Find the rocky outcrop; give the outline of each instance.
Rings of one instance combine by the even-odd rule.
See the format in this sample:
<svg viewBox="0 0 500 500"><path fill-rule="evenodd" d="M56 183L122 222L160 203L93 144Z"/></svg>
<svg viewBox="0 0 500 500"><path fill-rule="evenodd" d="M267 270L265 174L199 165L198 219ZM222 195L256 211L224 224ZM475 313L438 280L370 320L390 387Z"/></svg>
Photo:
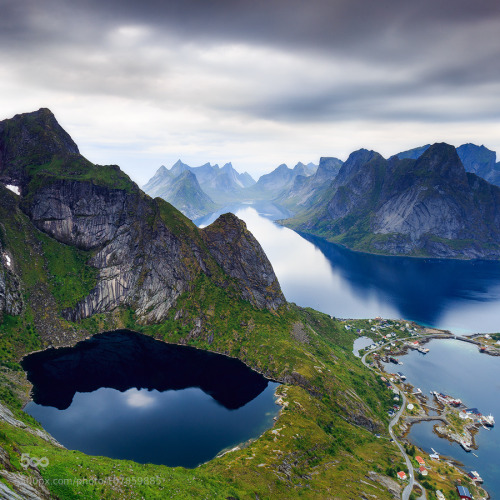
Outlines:
<svg viewBox="0 0 500 500"><path fill-rule="evenodd" d="M74 309L64 311L66 317L74 321L123 306L132 307L143 322L154 322L162 319L178 296L186 290L193 276L182 261L181 242L166 226L161 220L159 213L151 202L139 192L128 193L122 190L115 190L85 182L58 180L34 193L30 204L27 208L29 216L38 228L59 241L92 252L89 263L100 271L98 283L91 293Z"/></svg>
<svg viewBox="0 0 500 500"><path fill-rule="evenodd" d="M161 321L180 295L187 290L198 272L208 272L210 258L214 258L224 271L241 284L242 297L260 308L276 309L285 302L273 270L259 244L235 216L224 216L203 231L209 252L194 240L187 241L188 235L175 234L162 219L157 203L139 192L129 193L81 182L57 180L33 195L29 208L29 216L37 227L59 241L92 252L89 264L100 270L97 287L74 309L64 311L65 316L74 321L123 306L132 307L141 322L152 323Z"/></svg>
<svg viewBox="0 0 500 500"><path fill-rule="evenodd" d="M0 421L8 424L14 427L25 430L31 434L40 438L55 446L62 448L61 444L49 434L43 430L38 429L27 426L25 423L15 418L11 410L2 404L0 402Z"/></svg>
<svg viewBox="0 0 500 500"><path fill-rule="evenodd" d="M295 225L293 219L289 224L300 230L323 236L357 250L394 255L405 255L476 259L500 259L500 189L488 183L476 175L466 171L454 147L444 144L435 144L427 149L417 160L393 158L386 160L374 151L360 150L350 155L331 186L314 208Z"/></svg>
<svg viewBox="0 0 500 500"><path fill-rule="evenodd" d="M260 308L266 308L276 309L286 302L280 288L277 278L267 257L257 241L247 229L246 224L230 212L221 216L212 224L203 230L203 235L212 255L226 274L242 283L242 296ZM227 255L234 256L228 260Z"/></svg>
<svg viewBox="0 0 500 500"><path fill-rule="evenodd" d="M7 500L48 500L53 498L45 485L42 477L37 470L32 471L32 476L30 477L25 474L6 471L7 470L0 470L0 476L16 491L13 491L3 483L0 483L0 498Z"/></svg>
<svg viewBox="0 0 500 500"><path fill-rule="evenodd" d="M384 476L374 471L369 471L366 477L370 480L374 482L378 483L382 486L387 489L394 499L398 499L401 498L401 486L394 480L386 476Z"/></svg>

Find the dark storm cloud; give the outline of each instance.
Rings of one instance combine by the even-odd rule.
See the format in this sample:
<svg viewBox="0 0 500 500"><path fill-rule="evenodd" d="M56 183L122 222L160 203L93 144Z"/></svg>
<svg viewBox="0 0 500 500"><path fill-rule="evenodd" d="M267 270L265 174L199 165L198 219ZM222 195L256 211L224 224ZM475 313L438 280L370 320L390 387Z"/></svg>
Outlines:
<svg viewBox="0 0 500 500"><path fill-rule="evenodd" d="M92 13L96 23L134 21L174 29L185 36L198 37L203 36L216 39L235 38L258 43L267 42L282 44L286 46L309 46L325 50L338 46L355 46L396 33L403 36L399 40L405 46L405 39L413 41L425 36L429 27L438 26L445 37L449 29L456 30L463 26L499 18L500 5L497 1L443 0L421 0L412 2L389 0L368 1L352 0L189 0L169 1L147 0L143 1L117 0L80 0L77 4L78 11ZM56 12L66 9L69 2L52 0ZM50 6L50 1L43 4Z"/></svg>
<svg viewBox="0 0 500 500"><path fill-rule="evenodd" d="M495 35L500 27L500 1L436 0L403 1L303 0L181 0L177 1L83 0L76 2L57 0L1 1L0 38L4 58L24 56L35 68L40 67L40 79L56 80L50 70L59 60L61 71L54 85L72 85L84 92L94 92L95 88L133 95L141 87L154 93L159 89L151 89L151 80L168 70L168 63L155 60L127 60L126 49L98 62L86 60L85 55L92 51L105 54L110 50L109 33L120 26L133 25L151 29L151 36L141 41L145 49L150 44L169 46L190 43L209 46L220 43L238 43L288 52L305 61L310 55L338 60L335 73L301 88L286 91L278 97L261 90L235 108L266 117L293 120L340 117L352 112L376 115L382 98L390 99L403 93L413 100L433 89L469 87L473 93L477 84L498 83L500 68L500 48ZM346 89L339 81L344 62L358 61L367 67L357 75L359 82ZM391 84L392 72L402 67L412 72L412 80L396 85ZM386 69L388 82L372 82L371 71L376 67ZM269 78L271 86L275 75L254 75L255 80ZM67 63L72 57L74 65L71 69ZM314 67L304 66L304 70L315 71ZM104 78L95 79L95 71ZM381 118L389 113L386 108ZM345 73L348 83L351 76Z"/></svg>
<svg viewBox="0 0 500 500"><path fill-rule="evenodd" d="M421 50L430 51L451 36L456 37L454 46L449 47L449 51L462 51L467 46L481 50L481 24L500 20L500 3L496 1L442 0L395 1L391 0L368 1L364 0L181 0L174 1L146 0L81 0L74 2L67 0L46 0L42 2L31 0L3 0L0 24L2 38L12 38L18 42L43 41L73 39L78 36L80 30L98 33L123 23L143 24L154 27L159 31L174 32L185 40L230 41L275 45L286 49L330 51L393 59L403 62ZM470 39L466 30L460 37L461 29L478 24L476 39Z"/></svg>
<svg viewBox="0 0 500 500"><path fill-rule="evenodd" d="M465 122L481 137L499 135L490 124L500 117L500 5L499 1L445 0L175 0L0 0L0 104L6 109L11 102L40 106L61 102L61 110L71 109L76 123L92 113L93 124L85 132L97 151L110 127L116 127L116 145L135 143L138 156L142 147L160 150L166 139L157 130L169 130L173 148L212 150L215 146L225 153L231 143L237 153L250 142L252 150L266 157L275 141L283 140L286 148L300 141L313 130L318 142L309 147L316 152L321 140L327 141L340 129L346 142L354 135L370 139L376 129L398 139L402 146L387 142L394 150L437 140L426 131L451 130L451 124L456 123L451 141ZM158 139L136 138L138 129L145 135L158 134ZM133 128L130 116L142 121Z"/></svg>

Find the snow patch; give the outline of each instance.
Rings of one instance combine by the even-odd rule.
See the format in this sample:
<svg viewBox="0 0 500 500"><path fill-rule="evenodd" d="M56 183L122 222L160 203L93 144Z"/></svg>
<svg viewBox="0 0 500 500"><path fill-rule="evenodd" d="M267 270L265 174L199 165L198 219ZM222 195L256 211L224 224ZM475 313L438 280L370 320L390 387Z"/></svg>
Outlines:
<svg viewBox="0 0 500 500"><path fill-rule="evenodd" d="M5 254L4 255L6 262L7 266L10 267L11 267L11 260L9 256L10 255Z"/></svg>
<svg viewBox="0 0 500 500"><path fill-rule="evenodd" d="M16 194L16 195L20 195L20 191L18 186L12 185L6 185L6 188L10 190Z"/></svg>

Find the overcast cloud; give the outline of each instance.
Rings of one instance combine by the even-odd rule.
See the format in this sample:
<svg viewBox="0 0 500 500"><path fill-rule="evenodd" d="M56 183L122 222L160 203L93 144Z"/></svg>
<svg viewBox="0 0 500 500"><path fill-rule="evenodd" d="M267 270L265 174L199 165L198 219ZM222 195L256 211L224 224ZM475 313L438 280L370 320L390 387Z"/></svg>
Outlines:
<svg viewBox="0 0 500 500"><path fill-rule="evenodd" d="M176 1L78 0L0 0L0 119L48 106L91 161L98 163L118 163L139 183L145 182L161 164L170 165L180 158L190 164L232 162L239 171L247 170L256 178L281 163L318 161L320 156L346 157L352 150L365 146L387 155L426 143L445 141L456 145L472 141L500 152L500 7L499 1L423 0L412 2L385 0L372 1L346 0L182 0Z"/></svg>

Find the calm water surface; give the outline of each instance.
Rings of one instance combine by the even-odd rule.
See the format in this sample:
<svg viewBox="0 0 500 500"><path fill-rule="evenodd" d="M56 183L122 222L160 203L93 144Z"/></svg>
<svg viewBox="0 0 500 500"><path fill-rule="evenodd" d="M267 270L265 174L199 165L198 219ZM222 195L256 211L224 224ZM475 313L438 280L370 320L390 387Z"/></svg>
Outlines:
<svg viewBox="0 0 500 500"><path fill-rule="evenodd" d="M169 345L132 332L122 331L99 335L72 348L43 351L25 358L23 365L34 387L33 400L24 410L38 420L46 430L69 449L77 449L91 455L102 455L120 459L130 459L140 463L151 463L175 466L193 467L211 459L222 450L258 436L271 426L279 408L275 403L274 391L279 384L269 381L237 360L183 346Z"/></svg>
<svg viewBox="0 0 500 500"><path fill-rule="evenodd" d="M271 219L285 218L287 214L274 205L264 204L231 206L197 222L200 226L209 224L222 212L231 211L246 222L247 226L259 241L271 262L287 299L302 306L309 306L337 317L348 318L372 318L377 316L413 320L425 325L452 330L457 333L500 332L500 262L463 261L376 256L353 252L315 237L299 234L287 228L277 225Z"/></svg>
<svg viewBox="0 0 500 500"><path fill-rule="evenodd" d="M476 346L455 340L441 340L435 339L426 344L430 351L426 356L414 350L399 358L403 362L403 366L398 366L391 363L384 364L388 373L403 372L407 377L408 382L417 387L432 401L430 391L438 391L459 398L469 407L476 407L484 414L492 413L496 419L497 426L491 430L481 429L475 437L479 448L476 452L478 457L466 452L456 443L451 443L433 434L432 429L435 423L429 422L420 423L413 426L408 437L430 454L432 447L441 454L457 459L465 465L466 470L477 470L485 481L484 485L494 498L500 498L500 359L479 353Z"/></svg>

